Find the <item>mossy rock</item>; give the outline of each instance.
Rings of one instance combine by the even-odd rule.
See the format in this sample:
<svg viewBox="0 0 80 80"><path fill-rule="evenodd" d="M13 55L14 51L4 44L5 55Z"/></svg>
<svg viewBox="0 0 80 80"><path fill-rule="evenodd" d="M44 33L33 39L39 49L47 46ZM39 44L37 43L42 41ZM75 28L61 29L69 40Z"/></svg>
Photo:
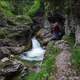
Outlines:
<svg viewBox="0 0 80 80"><path fill-rule="evenodd" d="M67 36L69 35L65 35L64 37L63 35L63 40L67 41L70 46L73 47L75 43L75 39L74 36L71 35Z"/></svg>
<svg viewBox="0 0 80 80"><path fill-rule="evenodd" d="M29 16L20 15L13 17L9 17L8 20L8 24L15 25L21 25L19 26L24 25L32 24L32 20Z"/></svg>
<svg viewBox="0 0 80 80"><path fill-rule="evenodd" d="M32 23L32 21L30 17L29 16L25 16L21 15L23 16L19 15L21 16L16 16L16 17L15 21L20 22L24 24L27 23L28 24Z"/></svg>
<svg viewBox="0 0 80 80"><path fill-rule="evenodd" d="M2 28L0 28L0 39L2 39L6 38L9 33L6 29Z"/></svg>

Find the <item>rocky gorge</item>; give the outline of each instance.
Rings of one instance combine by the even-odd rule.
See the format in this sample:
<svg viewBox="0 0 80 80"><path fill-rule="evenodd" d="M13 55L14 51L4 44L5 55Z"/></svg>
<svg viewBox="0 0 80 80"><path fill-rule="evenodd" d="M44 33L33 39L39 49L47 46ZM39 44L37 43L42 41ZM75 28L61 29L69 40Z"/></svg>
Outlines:
<svg viewBox="0 0 80 80"><path fill-rule="evenodd" d="M32 44L31 40L33 36L36 36L38 40L39 40L42 45L43 47L43 45L48 43L51 40L48 38L49 34L51 38L51 34L47 31L47 29L42 28L41 25L34 25L32 28L31 25L33 24L32 20L28 17L23 16L19 16L7 18L3 15L3 17L1 16L2 18L0 19L2 19L0 23L0 80L16 80L14 79L18 80L18 78L22 80L22 77L26 74L30 74L28 73L31 69L33 72L33 70L38 68L34 65L36 64L33 65L29 63L28 64L26 63L25 65L24 61L23 61L19 58L20 54L21 54L26 51L31 49L32 45ZM22 75L20 76L16 79L15 77L19 75ZM47 35L45 34L47 33ZM34 68L35 66L36 68ZM46 35L46 38L45 36ZM48 39L50 40L47 40Z"/></svg>
<svg viewBox="0 0 80 80"><path fill-rule="evenodd" d="M80 1L78 0L56 0L45 0L47 1L41 0L0 0L0 80L80 80L80 35L80 22L79 24L80 19L79 15Z"/></svg>

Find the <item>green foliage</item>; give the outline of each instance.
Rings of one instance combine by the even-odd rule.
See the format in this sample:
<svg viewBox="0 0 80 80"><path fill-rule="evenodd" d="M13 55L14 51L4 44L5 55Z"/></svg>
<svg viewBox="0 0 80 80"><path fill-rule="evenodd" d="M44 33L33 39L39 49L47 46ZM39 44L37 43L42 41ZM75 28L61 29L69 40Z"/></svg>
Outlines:
<svg viewBox="0 0 80 80"><path fill-rule="evenodd" d="M34 16L36 12L40 9L41 3L41 1L39 0L28 0L30 1L26 0L1 0L0 3L0 10L7 16L21 15L23 15L27 16L25 15Z"/></svg>
<svg viewBox="0 0 80 80"><path fill-rule="evenodd" d="M73 51L71 61L72 59L72 63L76 69L80 70L80 48L74 48Z"/></svg>
<svg viewBox="0 0 80 80"><path fill-rule="evenodd" d="M18 15L23 15L27 13L30 8L33 4L33 1L35 0L11 0L11 1L13 8L13 12Z"/></svg>
<svg viewBox="0 0 80 80"><path fill-rule="evenodd" d="M34 16L39 9L40 9L41 5L41 0L28 0L30 1L26 0L1 0L0 3L0 11L2 11L5 15L6 16L10 16L21 15L30 16L30 17Z"/></svg>
<svg viewBox="0 0 80 80"><path fill-rule="evenodd" d="M30 9L27 14L31 16L34 16L36 12L40 9L41 1L39 0L35 0L34 3Z"/></svg>
<svg viewBox="0 0 80 80"><path fill-rule="evenodd" d="M7 16L13 16L12 9L12 5L11 7L10 1L6 0L1 0L0 3L0 10Z"/></svg>

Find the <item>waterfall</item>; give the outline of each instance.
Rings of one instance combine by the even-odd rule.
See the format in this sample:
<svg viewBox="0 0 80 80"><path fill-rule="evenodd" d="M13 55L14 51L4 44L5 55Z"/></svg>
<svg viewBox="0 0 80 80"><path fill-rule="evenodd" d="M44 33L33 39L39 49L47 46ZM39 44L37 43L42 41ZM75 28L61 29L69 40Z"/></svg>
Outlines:
<svg viewBox="0 0 80 80"><path fill-rule="evenodd" d="M30 51L24 52L25 53L21 54L21 58L25 60L34 61L42 61L44 58L45 51L40 45L39 41L34 37L33 39L32 37L32 49Z"/></svg>
<svg viewBox="0 0 80 80"><path fill-rule="evenodd" d="M34 38L36 37L32 38L32 47L33 49L40 48L40 44L36 38Z"/></svg>

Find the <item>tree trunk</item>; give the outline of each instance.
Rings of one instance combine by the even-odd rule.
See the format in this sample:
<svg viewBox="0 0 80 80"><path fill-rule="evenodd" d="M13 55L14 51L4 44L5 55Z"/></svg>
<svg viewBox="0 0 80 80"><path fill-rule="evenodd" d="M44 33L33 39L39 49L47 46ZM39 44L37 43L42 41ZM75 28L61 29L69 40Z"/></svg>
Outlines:
<svg viewBox="0 0 80 80"><path fill-rule="evenodd" d="M77 46L78 45L79 47L80 43L80 24L77 24L75 33L76 45Z"/></svg>
<svg viewBox="0 0 80 80"><path fill-rule="evenodd" d="M70 16L66 15L65 18L66 16L65 25L65 33L66 35L70 35L70 31L71 33L70 28Z"/></svg>

